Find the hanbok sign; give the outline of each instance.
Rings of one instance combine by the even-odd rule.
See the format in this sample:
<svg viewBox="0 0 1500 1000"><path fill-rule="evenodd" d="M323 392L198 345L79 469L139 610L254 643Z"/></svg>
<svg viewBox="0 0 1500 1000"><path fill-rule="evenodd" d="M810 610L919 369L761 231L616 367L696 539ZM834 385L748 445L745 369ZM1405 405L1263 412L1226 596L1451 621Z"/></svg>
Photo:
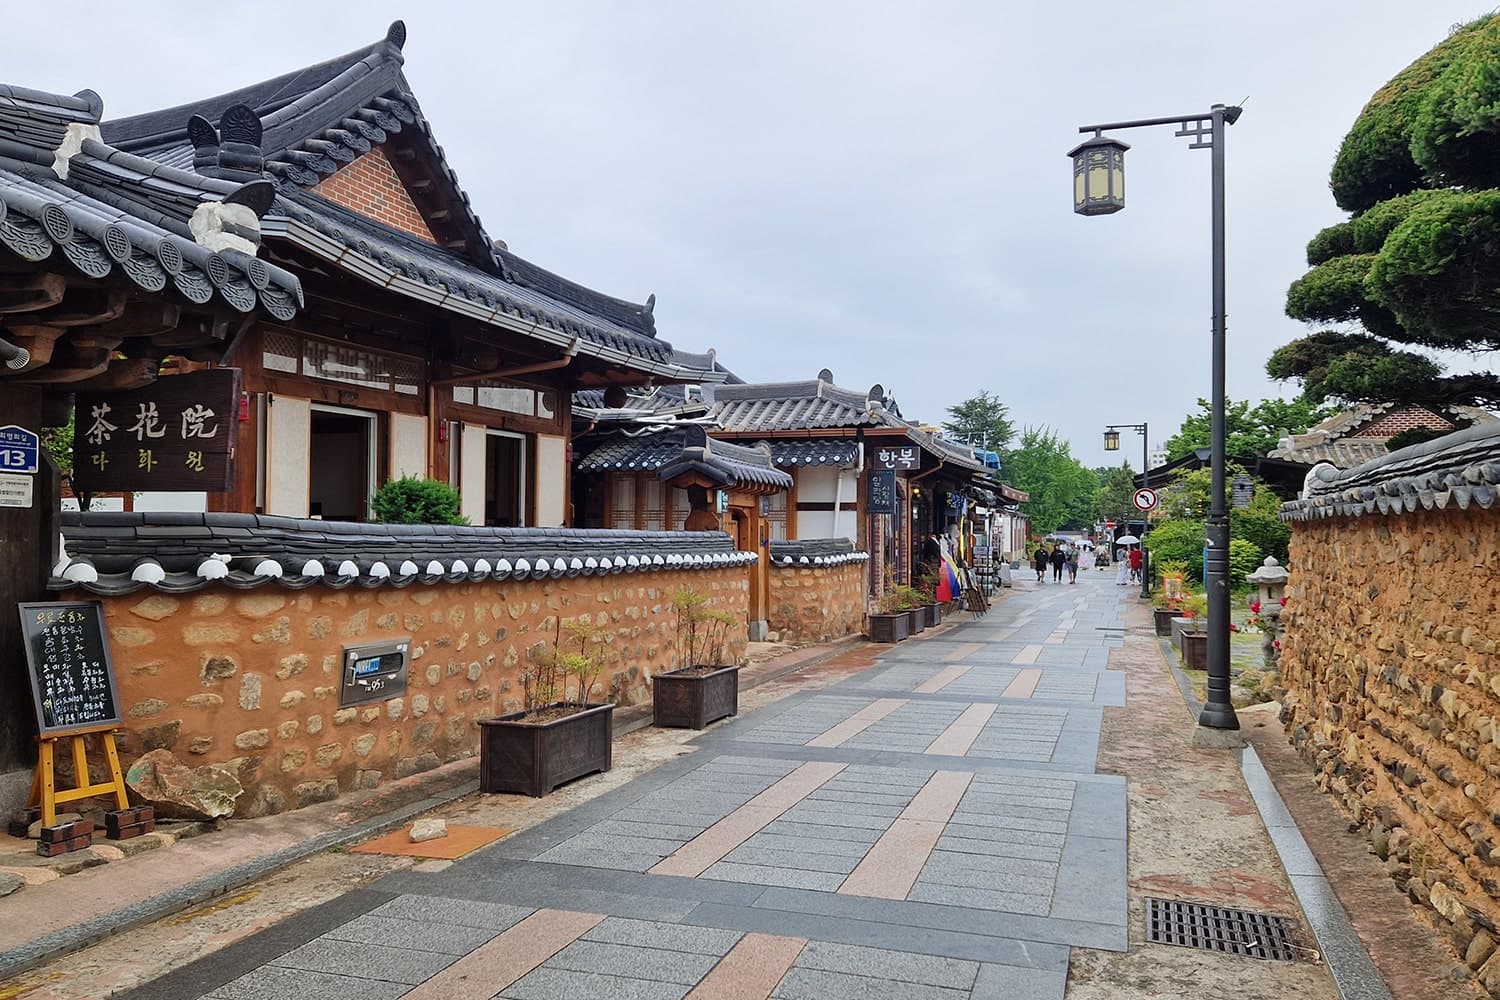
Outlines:
<svg viewBox="0 0 1500 1000"><path fill-rule="evenodd" d="M883 470L901 470L908 471L918 469L920 465L920 450L914 446L894 446L892 447L880 447L875 452L875 468Z"/></svg>
<svg viewBox="0 0 1500 1000"><path fill-rule="evenodd" d="M166 376L144 389L110 393L79 393L76 399L73 486L76 492L138 491L143 490L224 491L232 487L240 392L239 369L220 368L177 376Z"/></svg>

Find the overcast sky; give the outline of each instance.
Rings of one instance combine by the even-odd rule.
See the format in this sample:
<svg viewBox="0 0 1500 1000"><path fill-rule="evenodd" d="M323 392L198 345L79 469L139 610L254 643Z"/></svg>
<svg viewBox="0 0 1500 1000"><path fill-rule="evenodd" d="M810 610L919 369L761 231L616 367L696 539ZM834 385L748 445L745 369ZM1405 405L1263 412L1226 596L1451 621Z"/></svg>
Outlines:
<svg viewBox="0 0 1500 1000"><path fill-rule="evenodd" d="M947 405L985 388L1001 395L1018 423L1054 426L1087 465L1106 463L1101 431L1106 422L1150 422L1153 442L1163 440L1209 389L1209 152L1190 150L1166 128L1127 133L1129 208L1109 218L1073 216L1067 151L1083 123L1192 113L1249 99L1228 137L1229 393L1237 399L1292 394L1263 376L1268 351L1305 331L1283 314L1286 285L1303 272L1306 239L1341 216L1327 192L1327 170L1339 142L1370 94L1459 23L1485 12L1484 0L1265 0L1252 4L1160 0L1150 3L883 2L643 0L586 3L516 0L496 4L259 2L235 7L142 0L131 4L15 5L0 41L0 81L54 91L98 90L110 118L209 96L372 43L396 17L407 21L406 75L489 232L523 256L585 284L638 302L654 291L659 335L688 350L718 349L721 360L750 381L808 379L825 366L849 389L885 384L909 418L940 422ZM1126 453L1139 462L1138 440L1126 435Z"/></svg>

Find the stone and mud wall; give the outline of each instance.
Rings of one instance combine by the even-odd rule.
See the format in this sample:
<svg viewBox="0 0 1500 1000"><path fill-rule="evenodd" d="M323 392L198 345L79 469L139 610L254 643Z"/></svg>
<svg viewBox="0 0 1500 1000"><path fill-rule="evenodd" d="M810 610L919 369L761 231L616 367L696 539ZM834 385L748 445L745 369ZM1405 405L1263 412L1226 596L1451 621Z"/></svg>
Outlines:
<svg viewBox="0 0 1500 1000"><path fill-rule="evenodd" d="M837 565L784 565L774 562L769 569L769 598L768 621L770 629L781 634L782 641L809 644L829 641L862 632L865 612L865 583L867 568L865 562L847 562Z"/></svg>
<svg viewBox="0 0 1500 1000"><path fill-rule="evenodd" d="M1283 719L1295 745L1315 769L1317 781L1363 831L1399 886L1443 929L1492 996L1500 994L1500 767L1500 511L1450 508L1388 516L1336 517L1293 524L1282 658Z"/></svg>
<svg viewBox="0 0 1500 1000"><path fill-rule="evenodd" d="M676 666L670 594L685 586L700 591L743 624L731 637L730 656L739 663L745 653L748 588L745 567L690 571L658 571L546 580L462 582L337 589L319 584L298 591L269 584L248 592L218 584L181 596L149 591L103 598L123 713L122 762L126 767L148 750L166 749L186 765L222 764L234 772L245 789L234 805L237 817L259 816L323 801L478 753L478 720L523 708L522 675L531 647L557 641L560 624L575 619L606 625L614 658L600 676L600 695L623 706L648 701L650 675ZM410 638L409 684L403 696L352 707L339 707L344 645Z"/></svg>

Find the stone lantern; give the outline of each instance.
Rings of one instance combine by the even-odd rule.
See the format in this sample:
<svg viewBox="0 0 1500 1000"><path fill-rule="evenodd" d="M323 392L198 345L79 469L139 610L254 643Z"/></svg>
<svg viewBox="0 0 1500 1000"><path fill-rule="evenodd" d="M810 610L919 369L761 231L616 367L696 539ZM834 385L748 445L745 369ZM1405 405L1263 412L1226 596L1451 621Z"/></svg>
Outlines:
<svg viewBox="0 0 1500 1000"><path fill-rule="evenodd" d="M1247 577L1248 582L1256 584L1259 592L1260 616L1263 623L1261 644L1264 664L1268 670L1278 668L1277 639L1281 632L1280 618L1282 610L1282 602L1290 572L1281 566L1276 558L1268 556L1261 567Z"/></svg>

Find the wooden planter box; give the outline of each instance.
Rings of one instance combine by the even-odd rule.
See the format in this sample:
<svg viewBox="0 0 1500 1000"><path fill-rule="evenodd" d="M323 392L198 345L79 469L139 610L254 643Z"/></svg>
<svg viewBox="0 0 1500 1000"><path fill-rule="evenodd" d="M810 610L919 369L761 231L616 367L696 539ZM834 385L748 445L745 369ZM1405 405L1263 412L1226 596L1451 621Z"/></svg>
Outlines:
<svg viewBox="0 0 1500 1000"><path fill-rule="evenodd" d="M701 730L714 721L737 714L739 666L726 666L702 675L686 675L680 670L653 676L652 697L654 724L658 727L683 728Z"/></svg>
<svg viewBox="0 0 1500 1000"><path fill-rule="evenodd" d="M888 614L872 614L867 617L867 633L870 640L877 643L896 643L908 638L910 617L906 612Z"/></svg>
<svg viewBox="0 0 1500 1000"><path fill-rule="evenodd" d="M926 611L924 607L909 610L905 612L909 619L908 628L908 635L914 635L922 633L925 629L926 625Z"/></svg>
<svg viewBox="0 0 1500 1000"><path fill-rule="evenodd" d="M613 703L590 706L572 715L542 723L520 721L523 712L479 720L481 731L480 758L480 791L512 793L541 797L566 782L588 774L610 770L612 763L612 713Z"/></svg>
<svg viewBox="0 0 1500 1000"><path fill-rule="evenodd" d="M1181 643L1180 647L1184 663L1187 668L1197 670L1207 670L1207 642L1208 636L1206 632L1194 632L1184 631L1181 636Z"/></svg>
<svg viewBox="0 0 1500 1000"><path fill-rule="evenodd" d="M1201 624L1197 618L1174 617L1171 621L1171 635L1173 643L1180 646L1182 636L1185 632L1198 631Z"/></svg>
<svg viewBox="0 0 1500 1000"><path fill-rule="evenodd" d="M1153 611L1155 632L1157 636L1166 637L1172 635L1172 620L1180 613L1174 608L1155 608Z"/></svg>
<svg viewBox="0 0 1500 1000"><path fill-rule="evenodd" d="M938 603L932 603L925 606L926 626L931 627L941 624L942 618L942 605Z"/></svg>

